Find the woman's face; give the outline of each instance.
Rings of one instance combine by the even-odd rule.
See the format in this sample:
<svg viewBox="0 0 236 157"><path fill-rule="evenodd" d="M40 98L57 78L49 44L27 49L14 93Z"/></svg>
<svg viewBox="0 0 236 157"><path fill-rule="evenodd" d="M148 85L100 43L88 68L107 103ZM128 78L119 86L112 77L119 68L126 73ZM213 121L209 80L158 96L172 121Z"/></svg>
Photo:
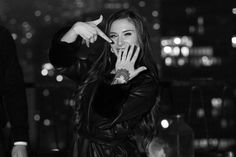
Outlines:
<svg viewBox="0 0 236 157"><path fill-rule="evenodd" d="M116 56L126 48L126 46L131 45L133 45L140 46L138 40L138 33L136 29L134 24L127 19L117 19L119 20L115 20L111 25L109 36L112 41L113 39L114 44L111 44L111 48L113 53L115 53Z"/></svg>

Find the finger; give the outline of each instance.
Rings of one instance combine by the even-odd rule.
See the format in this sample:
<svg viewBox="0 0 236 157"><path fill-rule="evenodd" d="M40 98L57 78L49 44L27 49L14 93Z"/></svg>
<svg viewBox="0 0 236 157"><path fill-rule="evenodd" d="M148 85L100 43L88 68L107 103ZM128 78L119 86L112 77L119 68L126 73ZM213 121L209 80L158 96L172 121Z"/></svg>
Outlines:
<svg viewBox="0 0 236 157"><path fill-rule="evenodd" d="M91 43L94 43L94 39L92 35L89 39L90 44Z"/></svg>
<svg viewBox="0 0 236 157"><path fill-rule="evenodd" d="M90 43L94 43L96 41L97 37L98 36L94 35L89 39Z"/></svg>
<svg viewBox="0 0 236 157"><path fill-rule="evenodd" d="M85 40L87 47L89 47L89 40Z"/></svg>
<svg viewBox="0 0 236 157"><path fill-rule="evenodd" d="M112 41L109 37L108 38L106 34L101 31L98 27L97 28L96 26L97 34L105 40L110 43L112 43Z"/></svg>
<svg viewBox="0 0 236 157"><path fill-rule="evenodd" d="M86 42L83 38L81 43L83 44L87 43Z"/></svg>
<svg viewBox="0 0 236 157"><path fill-rule="evenodd" d="M100 24L103 20L103 16L101 14L100 17L98 19L91 21L88 22L93 24L97 25Z"/></svg>
<svg viewBox="0 0 236 157"><path fill-rule="evenodd" d="M136 62L137 59L139 54L140 48L141 47L137 47L137 48L131 60L131 62Z"/></svg>
<svg viewBox="0 0 236 157"><path fill-rule="evenodd" d="M121 60L125 61L126 59L127 54L130 46L129 45L127 46L126 47L122 52L122 56Z"/></svg>
<svg viewBox="0 0 236 157"><path fill-rule="evenodd" d="M126 60L127 54L130 48L130 45L127 45L124 50L122 56L121 60L122 58L122 60Z"/></svg>
<svg viewBox="0 0 236 157"><path fill-rule="evenodd" d="M95 43L94 38L90 38L89 41L90 43L94 43L94 41Z"/></svg>
<svg viewBox="0 0 236 157"><path fill-rule="evenodd" d="M147 70L148 69L144 66L137 68L134 72L134 77L138 75L140 72Z"/></svg>
<svg viewBox="0 0 236 157"><path fill-rule="evenodd" d="M93 37L95 42L97 39L97 35L94 35Z"/></svg>
<svg viewBox="0 0 236 157"><path fill-rule="evenodd" d="M133 50L129 52L126 59L129 60L131 60L131 57L133 53Z"/></svg>
<svg viewBox="0 0 236 157"><path fill-rule="evenodd" d="M130 60L133 53L134 53L134 49L135 45L131 45L126 59L129 60Z"/></svg>
<svg viewBox="0 0 236 157"><path fill-rule="evenodd" d="M117 60L120 61L121 61L122 57L122 52L120 50L119 52L115 49L114 49L117 55L118 52L118 55Z"/></svg>

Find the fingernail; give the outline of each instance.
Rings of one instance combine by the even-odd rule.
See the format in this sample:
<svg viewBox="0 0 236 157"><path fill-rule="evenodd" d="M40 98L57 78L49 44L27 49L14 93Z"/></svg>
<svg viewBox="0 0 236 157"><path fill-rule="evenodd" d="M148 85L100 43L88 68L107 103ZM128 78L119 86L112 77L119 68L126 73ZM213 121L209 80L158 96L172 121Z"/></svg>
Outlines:
<svg viewBox="0 0 236 157"><path fill-rule="evenodd" d="M111 39L110 44L114 44L114 41L112 40Z"/></svg>

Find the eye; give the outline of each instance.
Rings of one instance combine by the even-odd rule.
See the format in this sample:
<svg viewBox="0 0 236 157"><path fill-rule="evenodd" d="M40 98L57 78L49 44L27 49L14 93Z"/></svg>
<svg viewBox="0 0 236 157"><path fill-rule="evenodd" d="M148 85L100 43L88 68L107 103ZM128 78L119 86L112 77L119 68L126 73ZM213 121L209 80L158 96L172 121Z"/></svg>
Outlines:
<svg viewBox="0 0 236 157"><path fill-rule="evenodd" d="M132 33L130 32L128 32L123 35L128 36L132 35Z"/></svg>
<svg viewBox="0 0 236 157"><path fill-rule="evenodd" d="M115 38L117 36L113 34L112 34L108 36L111 38Z"/></svg>

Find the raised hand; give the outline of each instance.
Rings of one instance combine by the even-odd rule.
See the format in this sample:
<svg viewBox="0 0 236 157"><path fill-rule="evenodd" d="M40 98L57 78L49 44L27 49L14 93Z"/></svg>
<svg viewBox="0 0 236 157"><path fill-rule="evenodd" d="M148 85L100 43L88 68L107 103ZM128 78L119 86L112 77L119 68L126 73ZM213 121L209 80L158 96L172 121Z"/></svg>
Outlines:
<svg viewBox="0 0 236 157"><path fill-rule="evenodd" d="M140 51L140 47L135 46L135 45L128 45L123 52L118 52L117 55L118 53L116 64L115 66L116 74L114 81L118 81L118 83L123 83L127 82L136 76L141 72L147 69L145 66L138 67L136 70L134 66L137 59ZM115 48L114 51L116 51ZM136 47L136 51L135 48L135 47Z"/></svg>
<svg viewBox="0 0 236 157"><path fill-rule="evenodd" d="M97 25L101 23L103 19L103 17L101 14L100 17L97 19L92 21L84 22L78 22L73 25L72 29L76 34L81 36L88 47L90 43L94 43L97 39L97 36L99 36L103 38L105 40L110 43L112 42L110 38L105 35L105 33L100 30L97 26Z"/></svg>

